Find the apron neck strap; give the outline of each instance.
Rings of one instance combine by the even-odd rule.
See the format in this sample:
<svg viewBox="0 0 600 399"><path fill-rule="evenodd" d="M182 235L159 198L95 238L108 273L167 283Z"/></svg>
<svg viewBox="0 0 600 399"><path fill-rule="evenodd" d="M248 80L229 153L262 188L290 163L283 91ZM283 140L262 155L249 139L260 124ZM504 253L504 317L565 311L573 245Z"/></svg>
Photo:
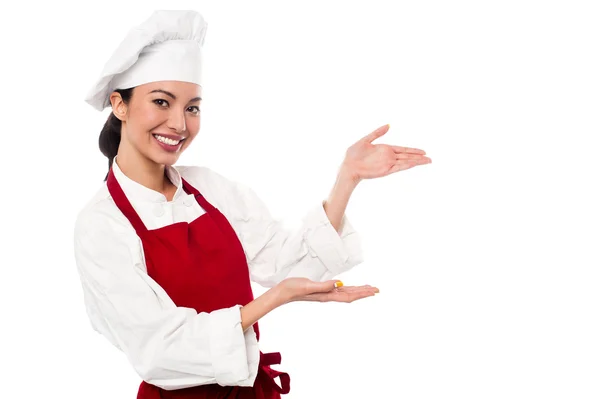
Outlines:
<svg viewBox="0 0 600 399"><path fill-rule="evenodd" d="M132 224L138 234L147 232L147 228L142 221L126 196L114 175L112 167L111 166L107 179L107 185L109 192L117 206Z"/></svg>
<svg viewBox="0 0 600 399"><path fill-rule="evenodd" d="M186 180L182 178L182 184L185 191L189 194L193 194L201 207L207 212L215 210L214 209L214 208L204 197L197 189L189 184Z"/></svg>

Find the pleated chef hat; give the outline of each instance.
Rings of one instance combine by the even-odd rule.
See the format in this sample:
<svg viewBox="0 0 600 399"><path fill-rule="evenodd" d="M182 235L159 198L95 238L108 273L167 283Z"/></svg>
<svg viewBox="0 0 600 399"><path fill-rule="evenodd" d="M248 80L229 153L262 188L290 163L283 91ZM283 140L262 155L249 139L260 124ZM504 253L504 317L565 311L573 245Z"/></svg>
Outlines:
<svg viewBox="0 0 600 399"><path fill-rule="evenodd" d="M109 98L111 93L116 89L125 89L147 83L165 80L174 80L195 83L200 85L202 80L202 48L207 28L207 24L202 15L194 11L161 10L155 12L144 22L130 31L106 63L100 77L94 86L89 92L85 100L96 109L101 111L107 107L111 106Z"/></svg>

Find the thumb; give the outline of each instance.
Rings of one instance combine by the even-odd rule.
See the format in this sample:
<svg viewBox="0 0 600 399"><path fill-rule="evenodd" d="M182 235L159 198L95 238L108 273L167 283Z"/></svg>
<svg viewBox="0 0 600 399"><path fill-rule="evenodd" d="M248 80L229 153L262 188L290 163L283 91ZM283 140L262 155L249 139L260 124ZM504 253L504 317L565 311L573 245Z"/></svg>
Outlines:
<svg viewBox="0 0 600 399"><path fill-rule="evenodd" d="M314 293L321 292L323 293L326 292L332 291L334 288L343 286L343 283L339 280L326 280L328 281L320 282L314 282L312 288Z"/></svg>
<svg viewBox="0 0 600 399"><path fill-rule="evenodd" d="M375 130L363 138L364 141L369 142L369 143L382 136L389 130L390 126L391 125L387 124L385 125L380 127Z"/></svg>

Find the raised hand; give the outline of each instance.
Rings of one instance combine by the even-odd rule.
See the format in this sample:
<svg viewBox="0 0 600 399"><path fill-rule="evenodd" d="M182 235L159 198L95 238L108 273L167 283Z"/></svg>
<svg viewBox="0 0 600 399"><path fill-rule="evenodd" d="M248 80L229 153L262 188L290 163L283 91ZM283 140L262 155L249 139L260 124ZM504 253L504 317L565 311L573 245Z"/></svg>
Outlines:
<svg viewBox="0 0 600 399"><path fill-rule="evenodd" d="M384 125L364 137L348 148L345 158L342 164L343 171L357 182L363 179L369 179L381 177L419 165L431 163L431 159L425 156L425 151L420 149L383 144L372 144L374 140L384 135L389 129L389 125Z"/></svg>

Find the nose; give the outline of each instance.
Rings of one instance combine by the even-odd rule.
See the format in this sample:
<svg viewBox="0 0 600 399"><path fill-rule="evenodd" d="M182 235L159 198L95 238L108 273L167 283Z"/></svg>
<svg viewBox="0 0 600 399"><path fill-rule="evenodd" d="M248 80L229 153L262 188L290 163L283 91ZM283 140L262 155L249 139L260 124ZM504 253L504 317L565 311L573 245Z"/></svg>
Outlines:
<svg viewBox="0 0 600 399"><path fill-rule="evenodd" d="M173 109L170 114L167 123L167 127L177 132L182 132L186 130L186 126L185 113L177 110Z"/></svg>

